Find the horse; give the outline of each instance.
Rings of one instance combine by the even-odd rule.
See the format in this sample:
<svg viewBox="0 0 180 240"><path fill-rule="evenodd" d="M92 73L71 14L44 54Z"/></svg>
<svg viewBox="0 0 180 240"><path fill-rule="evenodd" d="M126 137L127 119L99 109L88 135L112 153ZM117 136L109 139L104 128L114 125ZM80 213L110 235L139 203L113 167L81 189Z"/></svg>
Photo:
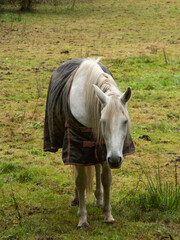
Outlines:
<svg viewBox="0 0 180 240"><path fill-rule="evenodd" d="M59 148L63 148L62 157L65 165L74 165L76 173L75 180L75 197L71 205L78 205L78 212L79 220L77 228L84 228L89 226L85 201L85 190L87 187L88 172L89 166L95 166L96 174L96 187L95 194L97 206L103 206L104 216L104 222L110 224L115 222L111 212L110 191L112 180L112 176L111 169L120 168L122 164L124 155L134 153L134 145L130 133L130 118L128 113L127 104L131 97L131 89L129 86L124 93L121 92L110 71L104 65L99 62L100 58L96 59L86 58L88 59L76 59L66 62L59 67L52 75L49 86L46 105L46 109L44 129L44 151L56 152Z"/></svg>

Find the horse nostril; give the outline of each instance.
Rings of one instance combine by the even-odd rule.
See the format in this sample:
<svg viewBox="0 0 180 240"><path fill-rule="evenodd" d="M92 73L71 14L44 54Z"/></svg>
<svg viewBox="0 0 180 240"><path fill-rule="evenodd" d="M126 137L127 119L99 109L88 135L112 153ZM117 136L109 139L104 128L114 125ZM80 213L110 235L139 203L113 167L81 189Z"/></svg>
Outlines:
<svg viewBox="0 0 180 240"><path fill-rule="evenodd" d="M122 162L122 157L118 156L114 156L116 157L108 157L107 160L109 164L110 168L119 168L121 166Z"/></svg>
<svg viewBox="0 0 180 240"><path fill-rule="evenodd" d="M107 161L108 159L108 163L119 163L117 162L121 163L122 161L122 157L113 157L115 158L111 157L108 157Z"/></svg>

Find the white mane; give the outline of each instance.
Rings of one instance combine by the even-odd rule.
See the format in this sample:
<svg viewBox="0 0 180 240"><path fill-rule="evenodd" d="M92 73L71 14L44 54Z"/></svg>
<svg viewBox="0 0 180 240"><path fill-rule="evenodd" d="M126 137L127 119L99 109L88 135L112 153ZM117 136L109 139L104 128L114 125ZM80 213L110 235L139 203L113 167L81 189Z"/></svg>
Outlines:
<svg viewBox="0 0 180 240"><path fill-rule="evenodd" d="M100 125L101 110L102 106L100 102L96 96L94 91L93 84L97 85L106 95L110 96L114 96L113 101L117 101L122 94L118 86L112 77L112 76L104 72L98 63L100 59L99 57L97 60L88 58L82 62L78 70L78 72L82 71L83 72L85 71L87 76L86 76L88 80L86 83L86 102L89 115L89 119L91 123L93 134L99 142L102 138L101 132ZM122 104L122 109L124 109L124 107ZM114 103L116 106L115 102Z"/></svg>

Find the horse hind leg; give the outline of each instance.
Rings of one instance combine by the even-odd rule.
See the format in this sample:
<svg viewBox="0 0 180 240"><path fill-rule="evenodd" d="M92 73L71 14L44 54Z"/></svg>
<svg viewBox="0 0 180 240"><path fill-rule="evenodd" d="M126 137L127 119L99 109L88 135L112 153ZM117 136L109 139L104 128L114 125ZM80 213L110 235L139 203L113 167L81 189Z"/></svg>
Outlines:
<svg viewBox="0 0 180 240"><path fill-rule="evenodd" d="M99 164L95 165L96 173L96 188L95 192L96 202L97 207L99 207L103 206L103 192L102 188L101 175L101 166L102 165Z"/></svg>
<svg viewBox="0 0 180 240"><path fill-rule="evenodd" d="M108 164L103 164L102 169L102 173L101 178L102 176L102 182L104 190L104 201L103 208L105 216L104 221L106 223L113 224L115 221L111 213L110 195L110 189L112 181L112 177L110 168Z"/></svg>
<svg viewBox="0 0 180 240"><path fill-rule="evenodd" d="M79 207L78 211L79 221L77 228L84 228L89 226L88 222L87 221L87 212L85 204L85 190L87 183L87 179L85 171L85 167L81 166L76 166L76 177L75 181L76 183L76 187L79 199Z"/></svg>
<svg viewBox="0 0 180 240"><path fill-rule="evenodd" d="M75 196L71 203L71 206L78 206L79 204L79 200L77 188L75 186Z"/></svg>

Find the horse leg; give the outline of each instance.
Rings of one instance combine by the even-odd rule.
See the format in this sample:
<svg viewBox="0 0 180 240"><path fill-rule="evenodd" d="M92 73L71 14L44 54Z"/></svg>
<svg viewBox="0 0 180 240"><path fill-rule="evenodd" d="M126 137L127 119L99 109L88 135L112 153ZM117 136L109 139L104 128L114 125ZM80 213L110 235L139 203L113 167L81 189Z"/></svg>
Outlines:
<svg viewBox="0 0 180 240"><path fill-rule="evenodd" d="M79 200L77 188L75 186L75 196L71 203L71 206L78 206L79 204Z"/></svg>
<svg viewBox="0 0 180 240"><path fill-rule="evenodd" d="M111 214L111 210L110 197L110 189L112 181L112 176L110 168L108 164L103 164L102 167L102 173L101 178L102 176L102 182L104 190L104 203L103 208L105 216L104 221L104 222L109 223L111 224L115 222L115 221Z"/></svg>
<svg viewBox="0 0 180 240"><path fill-rule="evenodd" d="M101 166L102 165L99 164L95 165L96 173L96 185L95 196L97 200L96 203L97 207L101 207L103 204L103 193L101 181Z"/></svg>
<svg viewBox="0 0 180 240"><path fill-rule="evenodd" d="M79 201L79 207L78 211L79 221L77 228L86 227L90 226L89 225L87 221L87 213L85 203L85 190L87 183L87 179L85 171L85 167L83 166L76 166L76 181L75 179L76 184L76 188L78 193Z"/></svg>

